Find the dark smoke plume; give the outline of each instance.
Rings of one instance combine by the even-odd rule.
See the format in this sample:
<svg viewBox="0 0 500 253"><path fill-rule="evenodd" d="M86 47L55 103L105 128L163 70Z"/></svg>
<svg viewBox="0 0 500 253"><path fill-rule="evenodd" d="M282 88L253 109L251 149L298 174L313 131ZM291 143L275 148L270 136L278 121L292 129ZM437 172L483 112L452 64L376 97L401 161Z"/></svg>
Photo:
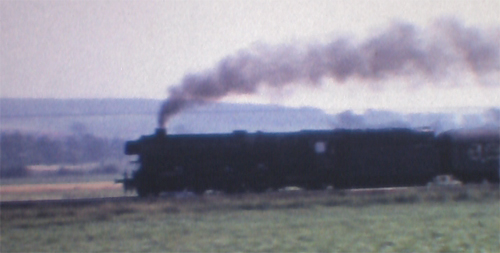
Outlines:
<svg viewBox="0 0 500 253"><path fill-rule="evenodd" d="M339 38L328 43L313 43L302 45L287 44L274 46L262 45L236 53L223 59L213 68L200 73L189 74L185 76L180 84L170 89L169 97L162 106L159 118L160 127L164 126L170 117L187 107L214 101L233 94L251 94L256 92L261 85L280 88L290 84L319 85L322 79L334 79L339 84L350 78L368 81L384 80L393 77L402 77L421 76L431 80L437 80L459 71L470 72L481 75L500 71L500 28L482 29L474 27L466 27L457 20L438 20L428 29L421 30L409 23L395 23L383 31L359 43L347 38Z"/></svg>

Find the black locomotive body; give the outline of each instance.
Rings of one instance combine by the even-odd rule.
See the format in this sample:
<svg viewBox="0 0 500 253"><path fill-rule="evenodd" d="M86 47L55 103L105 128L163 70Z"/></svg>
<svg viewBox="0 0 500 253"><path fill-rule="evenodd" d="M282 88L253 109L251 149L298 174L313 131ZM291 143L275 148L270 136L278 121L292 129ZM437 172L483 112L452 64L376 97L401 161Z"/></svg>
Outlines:
<svg viewBox="0 0 500 253"><path fill-rule="evenodd" d="M186 190L201 193L207 190L216 190L230 193L248 191L259 192L268 189L276 189L288 186L295 186L307 189L319 189L329 186L342 189L350 188L385 187L424 185L437 176L445 174L452 175L465 182L474 182L484 180L499 182L499 132L494 130L481 130L476 133L457 131L446 132L436 137L434 132L405 129L304 131L287 133L248 133L241 131L225 134L167 135L165 129L158 129L156 134L141 137L138 141L127 141L125 153L129 155L138 155L140 167L127 182L129 186L135 187L140 196L157 195L161 192L172 192Z"/></svg>

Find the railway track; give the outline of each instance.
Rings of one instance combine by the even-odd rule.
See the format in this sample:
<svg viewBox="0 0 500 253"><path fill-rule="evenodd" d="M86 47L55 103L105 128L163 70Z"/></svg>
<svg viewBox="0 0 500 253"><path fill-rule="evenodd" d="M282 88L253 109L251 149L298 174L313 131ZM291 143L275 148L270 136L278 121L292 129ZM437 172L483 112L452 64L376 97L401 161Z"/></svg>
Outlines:
<svg viewBox="0 0 500 253"><path fill-rule="evenodd" d="M98 198L61 199L34 200L12 201L0 201L0 209L21 208L27 208L45 206L64 206L79 207L109 203L128 203L132 202L145 203L149 203L159 201L166 201L176 199L197 199L203 197L190 193L182 192L184 193L169 193L161 195L160 197L142 198L135 196L112 197ZM410 191L422 192L430 190L435 191L458 191L468 189L481 188L486 186L474 185L466 186L442 187L435 187L429 188L424 186L414 187L399 187L377 188L369 188L338 190L319 190L311 191L301 190L294 188L290 190L276 191L257 194L258 195L269 195L275 197L286 197L319 195L324 194L347 195L363 195L367 196L383 194L389 194L402 193ZM214 193L225 198L240 198L246 195L250 195L255 193L227 194ZM498 183L485 187L491 190L500 190ZM206 194L205 196L212 194Z"/></svg>
<svg viewBox="0 0 500 253"><path fill-rule="evenodd" d="M41 206L84 206L101 204L106 203L115 203L135 201L140 201L135 197L126 196L122 197L117 197L95 198L67 199L58 199L36 200L8 201L0 201L0 209L19 208L27 208Z"/></svg>

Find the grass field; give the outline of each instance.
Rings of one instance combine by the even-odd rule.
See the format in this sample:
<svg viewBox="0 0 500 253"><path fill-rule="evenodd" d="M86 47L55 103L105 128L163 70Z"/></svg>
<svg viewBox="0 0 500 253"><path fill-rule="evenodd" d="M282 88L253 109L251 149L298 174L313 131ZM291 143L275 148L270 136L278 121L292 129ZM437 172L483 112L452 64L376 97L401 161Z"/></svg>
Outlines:
<svg viewBox="0 0 500 253"><path fill-rule="evenodd" d="M500 248L500 206L498 189L459 188L458 190L440 190L369 194L341 194L334 192L305 192L250 194L230 196L218 195L209 195L201 197L171 198L125 203L108 203L80 207L64 206L36 206L29 208L1 209L1 252L137 252L141 251L182 252L385 252L497 252Z"/></svg>

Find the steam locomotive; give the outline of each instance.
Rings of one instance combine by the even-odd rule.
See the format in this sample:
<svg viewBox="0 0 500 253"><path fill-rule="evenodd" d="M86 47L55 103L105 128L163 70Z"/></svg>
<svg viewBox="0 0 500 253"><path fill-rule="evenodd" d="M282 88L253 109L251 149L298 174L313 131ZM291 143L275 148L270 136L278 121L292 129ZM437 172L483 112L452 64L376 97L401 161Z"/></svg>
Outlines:
<svg viewBox="0 0 500 253"><path fill-rule="evenodd" d="M322 189L329 186L338 189L409 186L425 185L439 175L451 175L464 183L487 181L495 183L499 183L499 173L500 135L498 129L454 130L437 135L427 129L416 130L412 129L322 130L308 130L286 133L273 133L236 131L226 134L167 135L166 129L159 128L154 135L144 136L137 140L127 142L125 146L125 155L138 155L138 168L131 176L117 181L123 183L126 189L135 189L139 196L158 195L162 192L174 192L187 190L200 194L209 189L228 193L247 192L258 192L292 186L308 189Z"/></svg>

